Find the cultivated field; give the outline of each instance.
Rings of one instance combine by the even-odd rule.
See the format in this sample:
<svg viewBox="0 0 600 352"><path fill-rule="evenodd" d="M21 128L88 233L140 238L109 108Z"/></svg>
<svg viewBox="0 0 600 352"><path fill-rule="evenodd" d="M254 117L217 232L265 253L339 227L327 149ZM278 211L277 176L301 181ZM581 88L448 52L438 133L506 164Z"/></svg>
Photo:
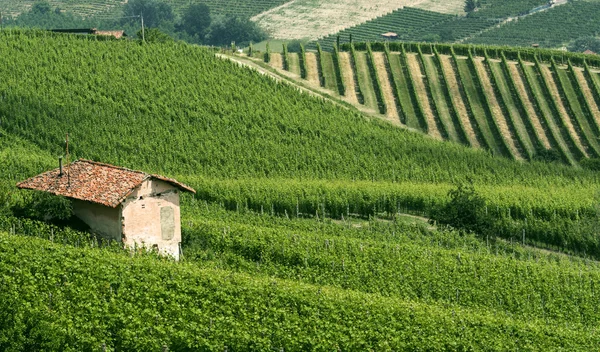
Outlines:
<svg viewBox="0 0 600 352"><path fill-rule="evenodd" d="M318 0L296 0L256 16L252 18L275 39L308 39L312 40L335 33L341 30L386 14L392 11L406 6L430 9L448 14L457 14L462 12L464 1L460 0L443 1L437 0L387 0L375 2L367 0L334 0L330 1Z"/></svg>
<svg viewBox="0 0 600 352"><path fill-rule="evenodd" d="M374 53L372 63L367 52L358 50L339 54L339 62L332 59L336 56L323 51L319 59L324 72L315 74L327 77L325 88L331 89L334 95L338 93L340 84L346 86L341 97L389 120L424 132L435 138L487 149L496 154L519 160L532 160L544 150L554 150L567 164L576 164L579 159L600 156L600 147L598 143L600 100L596 88L599 77L597 71L584 67L557 64L553 62L540 63L522 62L486 57L457 56L432 52L432 46L409 46L412 52ZM340 71L343 81L336 78L335 69ZM313 64L308 70L319 68ZM277 53L273 62L277 65ZM301 68L293 68L298 73Z"/></svg>

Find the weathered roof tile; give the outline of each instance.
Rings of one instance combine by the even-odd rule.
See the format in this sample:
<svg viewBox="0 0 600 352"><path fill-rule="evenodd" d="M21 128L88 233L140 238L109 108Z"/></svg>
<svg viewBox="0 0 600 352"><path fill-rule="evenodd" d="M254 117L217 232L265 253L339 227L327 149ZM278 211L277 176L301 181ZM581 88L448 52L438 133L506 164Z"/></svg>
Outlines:
<svg viewBox="0 0 600 352"><path fill-rule="evenodd" d="M140 171L130 170L125 168L83 159L80 159L63 168L63 173L62 177L58 168L41 174L17 184L17 188L38 190L75 199L96 203L115 208L145 180L151 178L157 179L171 184L184 191L195 193L194 189L173 179L158 175L148 174Z"/></svg>

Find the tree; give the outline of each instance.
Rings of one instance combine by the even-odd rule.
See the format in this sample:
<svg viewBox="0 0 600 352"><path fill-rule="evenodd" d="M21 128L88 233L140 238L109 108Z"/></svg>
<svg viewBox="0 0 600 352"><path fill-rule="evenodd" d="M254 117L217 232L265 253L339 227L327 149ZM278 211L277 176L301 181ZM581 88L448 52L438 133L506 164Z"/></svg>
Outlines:
<svg viewBox="0 0 600 352"><path fill-rule="evenodd" d="M175 40L167 34L163 32L156 28L150 28L146 29L144 33L140 30L137 33L137 37L140 39L144 38L146 42L151 43L162 43L171 42Z"/></svg>
<svg viewBox="0 0 600 352"><path fill-rule="evenodd" d="M466 0L465 4L464 9L465 12L470 13L474 11L479 7L480 7L480 1L478 0Z"/></svg>
<svg viewBox="0 0 600 352"><path fill-rule="evenodd" d="M173 22L174 16L171 6L168 4L154 0L129 0L124 8L124 12L125 16L143 16L144 24L147 27L158 27L165 22Z"/></svg>
<svg viewBox="0 0 600 352"><path fill-rule="evenodd" d="M572 52L583 52L587 50L590 50L596 53L600 53L600 39L592 36L587 36L589 37L584 37L576 39L568 45L568 50Z"/></svg>
<svg viewBox="0 0 600 352"><path fill-rule="evenodd" d="M266 34L253 22L248 19L242 18L235 16L231 16L217 21L213 21L206 38L209 44L216 45L228 45L234 42L240 47L249 44L249 42L259 42L266 39Z"/></svg>
<svg viewBox="0 0 600 352"><path fill-rule="evenodd" d="M485 208L486 204L485 199L476 192L473 182L470 179L469 181L458 185L456 189L450 190L448 194L451 200L448 203L433 210L431 217L440 223L449 225L455 228L481 233L485 231L489 226L490 219L486 212Z"/></svg>
<svg viewBox="0 0 600 352"><path fill-rule="evenodd" d="M182 17L181 29L187 33L191 36L196 36L200 39L203 39L206 34L211 22L210 10L208 6L204 4L192 4L186 10Z"/></svg>
<svg viewBox="0 0 600 352"><path fill-rule="evenodd" d="M31 13L43 15L50 13L52 10L51 5L46 1L40 1L35 3L34 3L31 9Z"/></svg>

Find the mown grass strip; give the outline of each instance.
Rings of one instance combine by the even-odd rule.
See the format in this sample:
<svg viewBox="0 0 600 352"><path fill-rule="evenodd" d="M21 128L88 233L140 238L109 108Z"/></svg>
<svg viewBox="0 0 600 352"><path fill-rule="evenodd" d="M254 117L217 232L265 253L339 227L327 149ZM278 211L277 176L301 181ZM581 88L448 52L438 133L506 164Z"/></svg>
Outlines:
<svg viewBox="0 0 600 352"><path fill-rule="evenodd" d="M420 47L419 46L417 55L419 60L419 64L425 77L425 84L426 94L432 110L438 130L444 139L448 139L459 142L459 138L456 132L453 128L451 116L444 99L439 86L439 76L430 59L424 55Z"/></svg>
<svg viewBox="0 0 600 352"><path fill-rule="evenodd" d="M356 68L357 76L361 91L363 95L364 101L364 105L375 110L379 108L377 96L371 75L371 71L369 68L367 53L363 52L357 51L355 56L356 60Z"/></svg>
<svg viewBox="0 0 600 352"><path fill-rule="evenodd" d="M342 72L340 60L339 50L336 44L332 53L332 57L334 65L335 72L337 80L338 87L338 91L341 96L345 96L346 94L346 86Z"/></svg>
<svg viewBox="0 0 600 352"><path fill-rule="evenodd" d="M299 64L300 70L300 75L302 79L307 79L306 54L305 48L303 44L300 44Z"/></svg>
<svg viewBox="0 0 600 352"><path fill-rule="evenodd" d="M563 137L568 144L572 152L577 160L586 157L586 153L578 143L570 132L569 127L564 119L569 117L561 115L559 106L560 102L556 101L551 92L550 83L546 78L540 61L536 58L534 62L536 71L539 78L543 94L550 108L551 114L560 128L559 129Z"/></svg>
<svg viewBox="0 0 600 352"><path fill-rule="evenodd" d="M328 52L323 52L321 61L323 66L323 72L325 84L324 88L328 89L334 92L337 92L337 77L336 77L332 54Z"/></svg>
<svg viewBox="0 0 600 352"><path fill-rule="evenodd" d="M407 109L402 99L401 98L401 94L399 88L399 79L398 75L401 73L393 68L392 64L392 60L391 53L388 46L386 46L384 52L385 59L387 72L393 92L399 118L402 124L406 124L407 119L406 117Z"/></svg>
<svg viewBox="0 0 600 352"><path fill-rule="evenodd" d="M401 110L400 118L402 123L403 123L409 127L417 129L420 128L420 123L415 108L416 104L413 102L408 80L405 74L405 68L400 61L402 61L401 54L389 52L388 61L389 67L394 80L394 85L397 91L399 109Z"/></svg>
<svg viewBox="0 0 600 352"><path fill-rule="evenodd" d="M401 66L403 67L403 71L407 80L410 95L412 101L414 105L414 109L421 128L425 133L429 133L430 127L425 116L423 105L419 95L416 90L415 81L414 75L408 66L408 61L406 49L402 45L401 50Z"/></svg>
<svg viewBox="0 0 600 352"><path fill-rule="evenodd" d="M580 72L576 72L574 67L569 59L568 66L569 78L574 88L574 91L579 101L589 125L592 127L593 131L596 135L600 135L600 123L594 116L594 108L593 106L594 102L590 100L594 98L591 95L589 100L584 94L588 88L583 86L583 84L578 78L578 73L581 74Z"/></svg>
<svg viewBox="0 0 600 352"><path fill-rule="evenodd" d="M495 116L493 115L490 101L488 96L485 91L483 80L478 69L477 69L475 60L471 52L469 53L467 62L468 62L470 71L474 78L476 86L476 91L479 95L480 99L483 103L482 106L492 131L494 137L499 141L501 152L505 155L515 160L518 159L517 154L510 147L498 124Z"/></svg>
<svg viewBox="0 0 600 352"><path fill-rule="evenodd" d="M529 113L528 109L526 109L524 99L527 98L520 95L510 69L509 64L504 53L502 53L501 62L502 71L504 75L504 80L508 86L509 92L507 93L507 97L512 97L512 100L518 111L520 116L518 117L523 123L529 136L529 140L534 150L534 152L540 150L545 149L542 139L532 121L532 117Z"/></svg>
<svg viewBox="0 0 600 352"><path fill-rule="evenodd" d="M456 102L455 97L451 94L448 79L448 73L444 70L444 66L440 55L438 51L434 47L434 62L439 73L438 77L441 77L442 90L446 101L450 110L449 112L451 116L455 130L457 134L457 141L466 145L472 146L466 132L466 127L463 123L463 121L459 116Z"/></svg>
<svg viewBox="0 0 600 352"><path fill-rule="evenodd" d="M470 112L472 125L473 125L481 145L493 153L498 155L502 155L501 149L497 144L491 129L485 117L485 112L483 108L483 104L480 100L467 60L459 59L453 52L453 60L461 87L464 94L464 98L467 103L466 105Z"/></svg>
<svg viewBox="0 0 600 352"><path fill-rule="evenodd" d="M352 43L350 43L350 58L351 66L353 71L353 75L355 80L355 86L357 99L360 105L365 105L365 99L360 82L358 77L357 58L357 53Z"/></svg>
<svg viewBox="0 0 600 352"><path fill-rule="evenodd" d="M369 43L367 43L366 57L371 79L379 110L381 114L387 114L387 104L386 104L382 88L382 84L380 81L375 61L371 47Z"/></svg>
<svg viewBox="0 0 600 352"><path fill-rule="evenodd" d="M535 77L534 67L528 67L523 60L519 58L519 66L527 84L527 87L533 98L535 105L539 111L539 116L541 116L543 124L547 126L548 136L552 145L557 146L560 154L564 161L572 165L576 165L577 162L572 153L560 134L559 128L551 117L552 113L545 97L539 82Z"/></svg>
<svg viewBox="0 0 600 352"><path fill-rule="evenodd" d="M530 140L529 139L523 123L520 118L519 113L516 107L517 104L513 101L510 91L507 84L504 80L504 76L501 74L499 65L491 61L486 52L485 60L484 62L489 73L489 77L501 108L503 110L504 116L508 117L507 120L508 125L512 133L516 138L522 155L528 160L532 160L535 150Z"/></svg>
<svg viewBox="0 0 600 352"><path fill-rule="evenodd" d="M574 128L585 147L587 147L588 154L594 157L598 157L600 150L596 138L593 134L592 128L588 122L582 107L579 103L577 95L574 91L574 87L572 85L567 71L559 69L554 60L551 60L551 67L556 85L566 110L572 122L575 121Z"/></svg>
<svg viewBox="0 0 600 352"><path fill-rule="evenodd" d="M320 44L318 42L316 46L317 48L317 57L318 73L320 84L321 87L325 87L326 83L326 80L324 74L323 56L323 52Z"/></svg>

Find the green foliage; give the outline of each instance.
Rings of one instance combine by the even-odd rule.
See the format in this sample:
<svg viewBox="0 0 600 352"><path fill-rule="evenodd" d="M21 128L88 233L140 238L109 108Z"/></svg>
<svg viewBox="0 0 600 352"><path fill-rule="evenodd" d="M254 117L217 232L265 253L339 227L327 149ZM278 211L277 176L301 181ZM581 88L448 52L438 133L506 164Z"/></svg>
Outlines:
<svg viewBox="0 0 600 352"><path fill-rule="evenodd" d="M468 182L459 184L456 189L450 190L448 194L449 200L445 205L436 209L432 213L432 219L442 224L446 224L458 229L462 229L479 233L484 233L489 227L490 218L487 213L485 199L476 192L473 182Z"/></svg>
<svg viewBox="0 0 600 352"><path fill-rule="evenodd" d="M377 97L377 101L380 114L387 114L387 105L385 101L380 79L379 78L372 51L368 42L367 45L367 64L369 68L371 79L372 79L376 97Z"/></svg>
<svg viewBox="0 0 600 352"><path fill-rule="evenodd" d="M214 19L210 27L206 36L206 43L213 45L228 45L232 42L236 42L238 46L243 47L247 45L251 42L260 42L266 39L266 34L257 24L245 18L234 16L226 16L226 17Z"/></svg>
<svg viewBox="0 0 600 352"><path fill-rule="evenodd" d="M600 170L600 158L588 158L590 159L585 159L580 162L581 167L585 169L591 170L596 172Z"/></svg>
<svg viewBox="0 0 600 352"><path fill-rule="evenodd" d="M30 11L34 14L43 15L48 14L50 13L52 9L50 4L46 1L36 1L32 6Z"/></svg>
<svg viewBox="0 0 600 352"><path fill-rule="evenodd" d="M464 11L468 13L472 12L481 7L481 2L478 0L466 0L465 2Z"/></svg>
<svg viewBox="0 0 600 352"><path fill-rule="evenodd" d="M177 264L147 256L134 258L106 249L71 248L43 241L2 234L0 238L0 277L4 285L0 293L1 350L101 350L104 344L107 350L162 350L164 344L170 350L242 350L308 350L429 349L514 350L526 346L539 350L558 348L573 350L591 349L599 343L598 338L579 322L510 314L488 308L464 308L456 304L432 303L307 284L260 275L228 271L216 268L201 269L194 263ZM526 278L539 274L552 280L548 282L536 281L543 285L543 297L549 309L574 300L544 293L551 288L561 289L566 295L583 283L586 287L597 283L597 272L578 274L577 270L586 266L571 264L567 271L557 263L540 270L538 265L514 267L506 260L507 267L497 267L496 278L502 272L521 273ZM439 266L458 266L456 255L436 259ZM498 301L513 299L501 292ZM458 293L459 299L468 299L468 293ZM573 281L572 285L564 285L565 280ZM556 269L559 274L551 274L550 269ZM512 332L503 335L498 330ZM59 325L69 329L56 329Z"/></svg>
<svg viewBox="0 0 600 352"><path fill-rule="evenodd" d="M568 46L568 50L572 52L584 52L588 50L596 53L600 53L600 38L593 36L588 36L573 40Z"/></svg>
<svg viewBox="0 0 600 352"><path fill-rule="evenodd" d="M211 22L210 8L206 4L199 3L195 4L190 4L183 14L181 20L181 28L191 36L195 36L199 38L204 38L210 26Z"/></svg>
<svg viewBox="0 0 600 352"><path fill-rule="evenodd" d="M155 27L159 27L166 22L171 22L174 20L175 16L170 5L164 2L157 0L129 0L125 5L123 9L124 16L143 16L144 21L144 25L150 28ZM133 19L130 21L138 21L137 19Z"/></svg>
<svg viewBox="0 0 600 352"><path fill-rule="evenodd" d="M264 56L264 59L265 63L270 63L271 59L271 53L270 44L268 41L266 44L266 48Z"/></svg>
<svg viewBox="0 0 600 352"><path fill-rule="evenodd" d="M165 43L172 42L175 40L167 34L162 32L159 28L147 28L142 32L141 28L137 33L137 39L144 39L148 43Z"/></svg>
<svg viewBox="0 0 600 352"><path fill-rule="evenodd" d="M566 5L556 6L546 11L539 12L518 20L512 21L497 28L482 33L466 41L470 43L479 44L510 45L527 47L537 43L540 47L557 48L567 45L574 40L583 37L596 36L598 32L596 20L600 13L600 3L593 1L569 1ZM555 26L558 22L561 26Z"/></svg>

